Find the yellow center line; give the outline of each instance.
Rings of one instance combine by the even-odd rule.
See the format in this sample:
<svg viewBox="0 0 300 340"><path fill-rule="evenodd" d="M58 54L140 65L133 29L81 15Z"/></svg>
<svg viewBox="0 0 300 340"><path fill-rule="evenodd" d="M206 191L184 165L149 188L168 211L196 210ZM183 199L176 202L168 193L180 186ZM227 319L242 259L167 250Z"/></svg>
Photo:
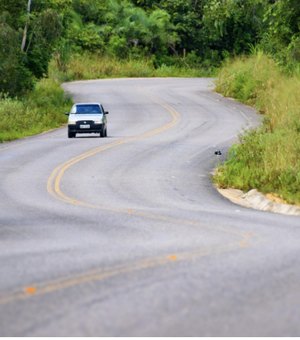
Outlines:
<svg viewBox="0 0 300 340"><path fill-rule="evenodd" d="M164 125L155 129L134 137L127 138L95 148L77 156L60 165L53 171L48 180L47 187L48 192L57 199L69 204L94 209L100 209L113 212L127 214L139 217L142 217L154 220L159 220L176 224L200 225L198 221L183 220L160 215L143 212L132 209L121 209L113 207L109 207L102 205L98 205L78 200L65 194L61 189L61 182L66 171L74 165L88 158L100 153L118 146L152 137L165 131L175 126L178 122L180 118L180 114L172 107L165 103L156 102L170 113L171 117L170 121ZM220 227L212 227L211 229L234 235L239 237L244 236L239 232Z"/></svg>
<svg viewBox="0 0 300 340"><path fill-rule="evenodd" d="M56 280L50 281L40 284L32 284L29 286L6 295L0 295L0 305L1 305L38 296L84 284L102 281L106 279L147 269L155 268L167 265L173 262L180 262L208 256L211 255L215 255L236 250L238 245L234 242L221 246L201 249L188 252L183 252L177 255L160 256L160 257L142 260L134 263L130 263L125 265L107 269L97 269L73 276L60 278Z"/></svg>
<svg viewBox="0 0 300 340"><path fill-rule="evenodd" d="M180 119L180 115L174 108L167 104L155 101L171 114L171 120L162 126L134 137L127 138L95 148L77 156L56 167L51 174L47 183L47 191L54 197L66 203L78 206L118 213L160 221L174 224L196 226L202 227L232 235L236 238L236 241L218 246L207 248L202 248L197 250L175 254L166 254L155 258L151 258L128 264L107 269L98 269L69 277L63 277L56 280L47 282L40 284L32 284L17 291L5 295L0 296L0 304L3 304L36 296L41 295L82 284L100 281L119 275L166 265L170 263L192 259L226 252L249 247L251 242L256 235L214 226L206 226L197 221L173 218L172 217L149 213L127 208L122 209L94 204L78 200L65 194L61 189L61 182L66 171L76 164L88 158L100 153L119 146L151 137L166 131L176 125Z"/></svg>

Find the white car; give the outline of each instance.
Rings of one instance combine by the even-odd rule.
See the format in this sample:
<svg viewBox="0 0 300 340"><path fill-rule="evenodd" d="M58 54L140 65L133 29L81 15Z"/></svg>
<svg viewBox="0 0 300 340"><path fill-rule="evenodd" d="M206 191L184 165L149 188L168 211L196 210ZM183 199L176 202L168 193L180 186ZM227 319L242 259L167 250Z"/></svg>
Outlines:
<svg viewBox="0 0 300 340"><path fill-rule="evenodd" d="M72 138L76 137L76 133L99 133L101 137L107 137L107 120L106 116L109 112L105 111L103 107L100 103L77 103L73 105L70 113L65 113L69 116L68 121L68 137Z"/></svg>

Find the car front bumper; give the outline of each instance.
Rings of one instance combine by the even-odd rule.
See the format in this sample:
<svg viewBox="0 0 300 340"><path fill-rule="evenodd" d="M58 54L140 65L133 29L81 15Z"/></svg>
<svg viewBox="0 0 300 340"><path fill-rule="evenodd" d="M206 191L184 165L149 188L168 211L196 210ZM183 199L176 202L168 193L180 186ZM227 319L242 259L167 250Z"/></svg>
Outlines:
<svg viewBox="0 0 300 340"><path fill-rule="evenodd" d="M69 124L68 127L69 132L74 133L99 133L101 132L103 128L103 124L88 123L88 124L77 123L75 124ZM86 127L83 127L84 126ZM88 126L90 127L87 127Z"/></svg>

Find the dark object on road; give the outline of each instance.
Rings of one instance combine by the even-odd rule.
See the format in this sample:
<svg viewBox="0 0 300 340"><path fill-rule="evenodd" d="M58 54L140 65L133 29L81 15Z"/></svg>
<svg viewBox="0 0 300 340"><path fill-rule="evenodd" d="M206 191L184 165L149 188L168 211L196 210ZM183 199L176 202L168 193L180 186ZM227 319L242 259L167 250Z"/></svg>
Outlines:
<svg viewBox="0 0 300 340"><path fill-rule="evenodd" d="M222 155L222 152L220 150L216 150L218 151L215 151L215 155Z"/></svg>

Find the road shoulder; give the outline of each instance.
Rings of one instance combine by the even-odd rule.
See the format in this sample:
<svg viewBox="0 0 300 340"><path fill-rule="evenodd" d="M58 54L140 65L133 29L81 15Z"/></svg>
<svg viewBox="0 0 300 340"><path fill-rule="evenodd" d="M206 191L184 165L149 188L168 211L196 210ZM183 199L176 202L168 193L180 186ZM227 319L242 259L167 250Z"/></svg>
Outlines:
<svg viewBox="0 0 300 340"><path fill-rule="evenodd" d="M216 188L221 195L229 200L234 203L241 206L258 210L266 211L288 215L293 215L300 216L300 207L295 205L291 205L277 202L256 190L257 189L253 189L246 193L240 190L230 188L226 189Z"/></svg>

